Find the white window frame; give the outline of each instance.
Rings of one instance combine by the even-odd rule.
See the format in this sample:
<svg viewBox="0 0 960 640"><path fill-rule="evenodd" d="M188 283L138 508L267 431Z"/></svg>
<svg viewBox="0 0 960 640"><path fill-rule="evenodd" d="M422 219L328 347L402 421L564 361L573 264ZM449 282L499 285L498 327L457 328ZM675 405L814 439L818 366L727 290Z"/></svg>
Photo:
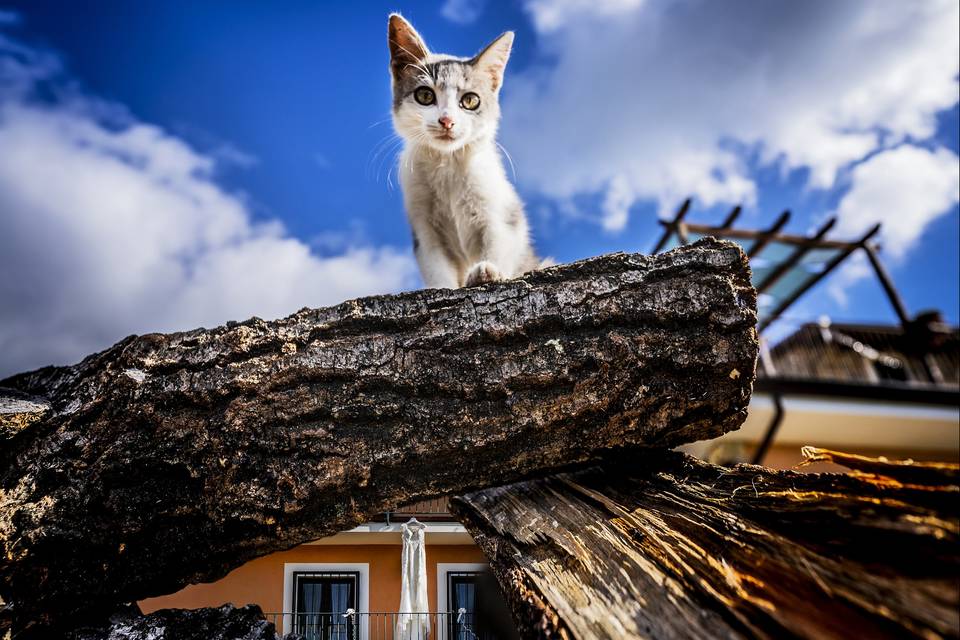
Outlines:
<svg viewBox="0 0 960 640"><path fill-rule="evenodd" d="M456 612L447 612L448 603L447 592L447 574L451 572L455 573L460 572L490 572L489 564L483 563L441 563L437 562L437 584L435 610L438 613L450 613L454 616ZM446 640L448 627L446 619L440 620L437 615L437 640Z"/></svg>
<svg viewBox="0 0 960 640"><path fill-rule="evenodd" d="M290 633L293 629L292 618L291 618L293 602L293 576L295 572L359 572L358 605L357 612L369 613L369 563L284 563L283 592L283 610L282 633ZM368 640L368 618L364 616L358 621L360 633L360 640Z"/></svg>

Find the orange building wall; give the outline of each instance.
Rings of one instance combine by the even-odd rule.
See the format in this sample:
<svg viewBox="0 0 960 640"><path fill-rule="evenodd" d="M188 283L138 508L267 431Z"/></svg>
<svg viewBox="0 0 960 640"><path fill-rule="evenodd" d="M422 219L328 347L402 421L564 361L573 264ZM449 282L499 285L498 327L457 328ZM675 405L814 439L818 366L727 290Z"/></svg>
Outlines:
<svg viewBox="0 0 960 640"><path fill-rule="evenodd" d="M375 545L304 545L250 561L216 582L192 585L172 594L139 601L141 609L146 614L162 608L187 608L214 607L229 603L236 605L258 604L265 613L282 612L284 563L369 563L370 612L394 612L398 610L400 596L401 546L396 544ZM445 610L445 606L437 608L437 563L486 563L483 554L475 545L426 545L426 553L429 603L432 611Z"/></svg>

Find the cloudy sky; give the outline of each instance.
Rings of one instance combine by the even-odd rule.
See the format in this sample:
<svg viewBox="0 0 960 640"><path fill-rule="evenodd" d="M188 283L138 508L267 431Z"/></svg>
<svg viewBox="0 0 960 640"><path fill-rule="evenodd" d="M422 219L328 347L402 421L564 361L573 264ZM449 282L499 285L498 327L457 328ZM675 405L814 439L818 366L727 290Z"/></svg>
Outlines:
<svg viewBox="0 0 960 640"><path fill-rule="evenodd" d="M688 195L696 199L691 219L717 222L733 204L745 204L742 225L766 226L786 207L795 212L789 230L803 233L836 214L835 238L854 238L881 221L883 254L912 312L936 306L957 323L960 237L958 146L959 1L567 0L324 3L316 2L99 1L68 12L61 1L0 2L0 374L73 361L130 333L187 329L256 315L269 318L358 296L420 287L392 165L398 144L391 137L385 30L388 11L399 9L421 30L433 50L469 56L506 28L518 33L503 92L502 143L510 151L540 252L565 261L611 251L649 251L658 235L657 215L668 215ZM878 287L855 261L815 290L774 329L781 333L825 313L839 320L887 322L894 319Z"/></svg>

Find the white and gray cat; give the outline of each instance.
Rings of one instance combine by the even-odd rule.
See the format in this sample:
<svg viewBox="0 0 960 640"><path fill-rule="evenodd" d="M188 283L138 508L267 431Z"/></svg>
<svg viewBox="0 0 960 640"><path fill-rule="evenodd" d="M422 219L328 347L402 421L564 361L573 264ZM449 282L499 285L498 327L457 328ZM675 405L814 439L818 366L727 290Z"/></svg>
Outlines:
<svg viewBox="0 0 960 640"><path fill-rule="evenodd" d="M495 141L500 113L498 98L514 36L512 32L506 32L470 59L431 53L419 34L398 14L389 17L388 37L393 94L393 119L395 130L405 140L399 170L406 211L413 233L414 252L426 287L452 288L511 278L542 266L531 245L528 224L521 201L506 174Z"/></svg>

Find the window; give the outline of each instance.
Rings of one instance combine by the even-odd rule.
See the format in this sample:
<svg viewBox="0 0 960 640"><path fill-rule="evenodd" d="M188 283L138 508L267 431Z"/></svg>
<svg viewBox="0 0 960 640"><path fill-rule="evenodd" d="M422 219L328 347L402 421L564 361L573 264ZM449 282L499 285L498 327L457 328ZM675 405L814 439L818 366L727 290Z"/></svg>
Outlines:
<svg viewBox="0 0 960 640"><path fill-rule="evenodd" d="M295 571L292 576L293 582L293 610L294 614L293 631L300 634L307 640L352 640L357 637L354 618L343 617L348 608L358 610L358 594L360 590L360 572L335 572L331 571L317 572Z"/></svg>
<svg viewBox="0 0 960 640"><path fill-rule="evenodd" d="M500 596L493 578L489 573L476 571L447 571L447 609L450 613L447 634L448 640L496 640L496 636L485 626L487 615L495 606ZM465 610L461 617L458 612L461 608Z"/></svg>

